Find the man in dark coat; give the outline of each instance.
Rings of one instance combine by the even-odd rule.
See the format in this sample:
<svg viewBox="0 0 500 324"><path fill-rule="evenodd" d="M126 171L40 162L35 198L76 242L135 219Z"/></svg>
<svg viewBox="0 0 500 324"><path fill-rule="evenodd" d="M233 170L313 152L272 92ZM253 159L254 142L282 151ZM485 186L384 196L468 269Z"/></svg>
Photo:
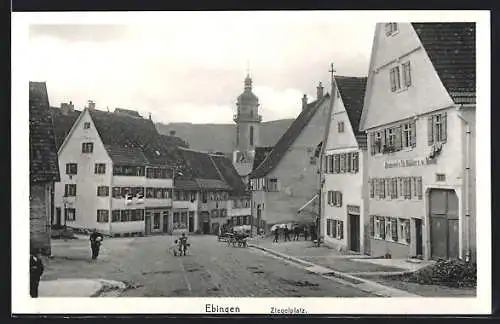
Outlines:
<svg viewBox="0 0 500 324"><path fill-rule="evenodd" d="M284 241L286 242L287 240L290 241L289 233L289 229L288 229L287 225L285 225L284 230Z"/></svg>
<svg viewBox="0 0 500 324"><path fill-rule="evenodd" d="M308 228L306 225L304 228L304 238L306 242L308 239Z"/></svg>
<svg viewBox="0 0 500 324"><path fill-rule="evenodd" d="M279 231L278 233L279 228L276 226L274 230L274 238L273 243L276 242L274 243L278 243L279 235Z"/></svg>
<svg viewBox="0 0 500 324"><path fill-rule="evenodd" d="M33 299L38 297L38 290L40 279L44 271L43 263L39 255L39 250L32 247L30 250L30 295Z"/></svg>
<svg viewBox="0 0 500 324"><path fill-rule="evenodd" d="M101 243L103 239L103 235L96 231L98 230L94 229L90 235L89 239L90 241L91 248L92 254L92 260L94 260L98 258Z"/></svg>

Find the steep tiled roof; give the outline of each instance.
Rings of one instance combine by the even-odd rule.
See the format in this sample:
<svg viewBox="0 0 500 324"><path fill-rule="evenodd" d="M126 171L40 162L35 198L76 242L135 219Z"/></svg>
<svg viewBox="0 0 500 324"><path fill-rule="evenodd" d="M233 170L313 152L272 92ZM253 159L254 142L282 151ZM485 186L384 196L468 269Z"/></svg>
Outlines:
<svg viewBox="0 0 500 324"><path fill-rule="evenodd" d="M284 134L278 141L267 157L249 176L251 178L258 178L263 177L275 168L286 153L288 149L301 133L304 128L309 122L315 114L319 106L330 96L327 93L321 100L310 103L307 106L299 115Z"/></svg>
<svg viewBox="0 0 500 324"><path fill-rule="evenodd" d="M209 154L205 152L197 151L188 149L180 148L179 151L180 155L181 155L186 168L192 178L199 179L214 179L221 180L219 173L214 164Z"/></svg>
<svg viewBox="0 0 500 324"><path fill-rule="evenodd" d="M437 72L443 84L454 101L459 104L464 103L475 103L476 77L475 23L413 23L412 24Z"/></svg>
<svg viewBox="0 0 500 324"><path fill-rule="evenodd" d="M256 169L264 160L271 151L272 151L273 147L256 147L255 150L255 154L253 164L252 171L256 170Z"/></svg>
<svg viewBox="0 0 500 324"><path fill-rule="evenodd" d="M58 149L59 149L72 127L81 112L81 111L77 110L65 112L60 108L50 107L50 111L52 116L54 128L56 144Z"/></svg>
<svg viewBox="0 0 500 324"><path fill-rule="evenodd" d="M175 155L170 147L165 146L152 121L148 119L134 117L124 114L119 114L96 110L89 110L90 114L98 132L107 150L114 162L124 164L139 164L143 162L150 165L172 165L175 159Z"/></svg>
<svg viewBox="0 0 500 324"><path fill-rule="evenodd" d="M348 117L357 140L362 140L364 136L366 139L366 133L359 130L359 125L363 108L363 103L366 89L367 77L357 77L335 76L336 84L341 96L342 101L346 110Z"/></svg>
<svg viewBox="0 0 500 324"><path fill-rule="evenodd" d="M115 108L114 113L119 114L129 115L127 116L142 118L142 117L137 111L133 110L126 109L122 108Z"/></svg>
<svg viewBox="0 0 500 324"><path fill-rule="evenodd" d="M29 82L29 127L30 157L30 182L60 181L58 163L58 158L52 117L49 110L49 104L46 84L43 82Z"/></svg>
<svg viewBox="0 0 500 324"><path fill-rule="evenodd" d="M247 188L245 184L230 160L224 156L218 155L210 155L220 173L222 178L227 184L231 186L232 190L232 196L242 196L246 194Z"/></svg>

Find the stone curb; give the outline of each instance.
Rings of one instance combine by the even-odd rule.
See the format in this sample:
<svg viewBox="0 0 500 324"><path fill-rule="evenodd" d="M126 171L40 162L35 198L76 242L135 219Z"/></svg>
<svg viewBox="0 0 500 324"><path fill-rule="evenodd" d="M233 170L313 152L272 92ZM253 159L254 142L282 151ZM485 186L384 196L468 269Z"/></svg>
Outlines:
<svg viewBox="0 0 500 324"><path fill-rule="evenodd" d="M332 275L333 278L341 279L347 281L344 283L359 289L376 295L382 297L422 297L417 295L401 290L385 286L375 282L338 271L309 262L300 259L292 256L253 244L248 244L249 247L255 248L276 256L307 267L311 267L328 269L328 271L324 271L323 273L312 271L326 278L332 278L327 275ZM359 282L356 284L352 283L354 282Z"/></svg>
<svg viewBox="0 0 500 324"><path fill-rule="evenodd" d="M349 274L354 276L373 277L386 277L401 276L410 275L419 270L413 270L411 271L389 272L350 272Z"/></svg>

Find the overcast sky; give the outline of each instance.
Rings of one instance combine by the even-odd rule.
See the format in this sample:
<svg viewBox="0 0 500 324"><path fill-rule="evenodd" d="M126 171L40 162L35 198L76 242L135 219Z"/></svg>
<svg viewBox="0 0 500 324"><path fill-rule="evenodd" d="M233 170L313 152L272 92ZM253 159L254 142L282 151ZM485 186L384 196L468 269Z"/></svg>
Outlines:
<svg viewBox="0 0 500 324"><path fill-rule="evenodd" d="M358 21L352 24L338 23L287 21L257 23L251 16L237 21L212 20L202 24L190 21L147 25L30 25L30 81L46 81L51 105L59 107L61 102L73 101L77 109L84 107L89 99L95 100L98 108L104 110L108 107L111 111L118 107L137 110L145 117L151 112L153 120L162 122L231 123L237 97L243 90L243 85L248 63L254 83L254 92L259 98L261 106L260 113L265 121L286 118L295 118L301 110L301 97L306 93L311 101L316 97L316 85L321 80L329 93L329 64L333 62L338 75L359 76L367 75L368 66L375 25Z"/></svg>

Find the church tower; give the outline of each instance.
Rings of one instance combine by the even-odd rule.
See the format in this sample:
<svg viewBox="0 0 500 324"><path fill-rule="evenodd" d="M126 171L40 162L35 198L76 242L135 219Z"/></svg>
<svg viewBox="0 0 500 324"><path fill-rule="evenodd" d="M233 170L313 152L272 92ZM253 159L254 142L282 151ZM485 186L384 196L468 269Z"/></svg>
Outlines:
<svg viewBox="0 0 500 324"><path fill-rule="evenodd" d="M252 79L248 73L244 81L244 91L237 99L237 112L233 119L236 124L236 141L235 154L234 158L236 163L252 163L255 151L255 147L259 146L260 124L262 120L262 116L258 114L259 104L258 98L252 91Z"/></svg>

